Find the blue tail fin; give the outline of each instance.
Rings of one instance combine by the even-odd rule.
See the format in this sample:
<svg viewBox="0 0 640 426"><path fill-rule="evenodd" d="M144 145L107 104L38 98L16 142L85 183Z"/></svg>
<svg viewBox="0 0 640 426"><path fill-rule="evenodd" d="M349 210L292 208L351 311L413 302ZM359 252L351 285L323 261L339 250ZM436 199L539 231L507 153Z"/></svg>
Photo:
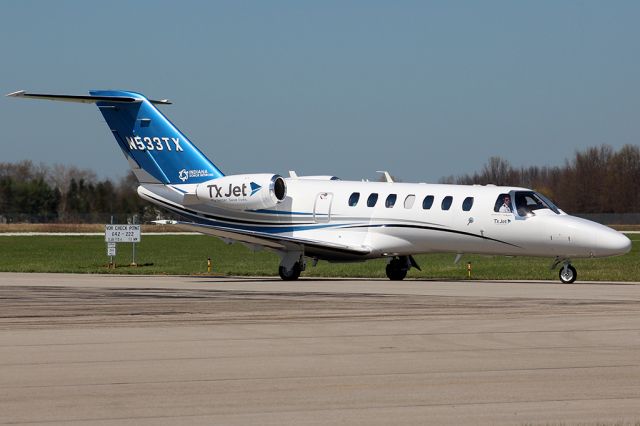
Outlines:
<svg viewBox="0 0 640 426"><path fill-rule="evenodd" d="M153 183L176 184L199 183L219 177L224 176L218 168L146 98L138 93L125 91L90 91L91 96L95 99L107 99L95 102L128 160L140 183ZM134 101L122 102L114 100L120 97L132 99Z"/></svg>

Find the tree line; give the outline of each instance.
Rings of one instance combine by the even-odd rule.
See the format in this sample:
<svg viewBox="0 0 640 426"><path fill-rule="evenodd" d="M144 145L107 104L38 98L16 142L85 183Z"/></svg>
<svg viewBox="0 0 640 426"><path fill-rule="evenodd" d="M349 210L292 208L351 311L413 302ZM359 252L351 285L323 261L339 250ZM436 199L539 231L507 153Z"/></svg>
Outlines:
<svg viewBox="0 0 640 426"><path fill-rule="evenodd" d="M16 163L0 163L0 222L106 223L113 214L119 222L135 216L142 222L174 216L143 200L137 194L137 180L132 173L116 181L109 179L98 179L93 171L70 166L34 164L30 160ZM574 157L561 166L540 166L514 167L501 157L491 157L481 170L474 173L443 178L440 183L471 184L489 184L526 187L536 190L553 200L565 211L578 214L609 213L640 213L640 146L626 145L616 151L608 145L577 151Z"/></svg>
<svg viewBox="0 0 640 426"><path fill-rule="evenodd" d="M73 223L107 223L114 214L117 220L124 220L135 216L141 221L156 219L160 211L137 195L137 182L135 176L131 173L115 182L110 179L98 179L93 171L70 166L56 165L51 167L41 164L34 164L29 160L16 163L0 163L0 222L50 222Z"/></svg>
<svg viewBox="0 0 640 426"><path fill-rule="evenodd" d="M500 157L491 157L480 172L458 176L451 176L441 179L440 183L471 184L490 184L527 187L538 191L555 202L566 212L576 214L623 213L640 213L640 147L636 145L626 145L616 151L611 146L604 145L597 147L591 147L581 151L577 151L572 159L565 160L564 166L542 166L512 167L507 160Z"/></svg>

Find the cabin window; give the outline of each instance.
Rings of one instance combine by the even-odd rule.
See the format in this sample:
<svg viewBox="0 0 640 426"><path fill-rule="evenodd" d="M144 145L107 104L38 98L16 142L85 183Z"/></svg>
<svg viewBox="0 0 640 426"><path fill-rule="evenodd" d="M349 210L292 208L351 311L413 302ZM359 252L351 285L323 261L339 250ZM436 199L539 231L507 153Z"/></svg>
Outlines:
<svg viewBox="0 0 640 426"><path fill-rule="evenodd" d="M367 206L370 207L374 207L376 204L378 199L378 195L377 193L374 193L370 194L367 200Z"/></svg>
<svg viewBox="0 0 640 426"><path fill-rule="evenodd" d="M413 206L415 202L415 195L408 195L405 199L404 204L404 208L407 209L411 209Z"/></svg>
<svg viewBox="0 0 640 426"><path fill-rule="evenodd" d="M391 208L394 206L397 199L397 195L395 194L390 194L386 199L385 203L385 207L387 208Z"/></svg>
<svg viewBox="0 0 640 426"><path fill-rule="evenodd" d="M474 201L474 197L466 197L463 202L462 205L463 212L464 211L470 211L473 205Z"/></svg>
<svg viewBox="0 0 640 426"><path fill-rule="evenodd" d="M426 210L430 209L432 206L434 201L434 197L433 195L429 195L425 197L422 203L422 208Z"/></svg>
<svg viewBox="0 0 640 426"><path fill-rule="evenodd" d="M353 207L357 205L358 202L360 197L360 193L359 192L355 192L351 194L351 195L348 202L349 206Z"/></svg>
<svg viewBox="0 0 640 426"><path fill-rule="evenodd" d="M442 201L441 206L442 210L449 210L451 206L453 200L452 196L446 196Z"/></svg>
<svg viewBox="0 0 640 426"><path fill-rule="evenodd" d="M510 195L505 193L499 195L495 203L494 208L494 212L507 213L512 212L512 205Z"/></svg>

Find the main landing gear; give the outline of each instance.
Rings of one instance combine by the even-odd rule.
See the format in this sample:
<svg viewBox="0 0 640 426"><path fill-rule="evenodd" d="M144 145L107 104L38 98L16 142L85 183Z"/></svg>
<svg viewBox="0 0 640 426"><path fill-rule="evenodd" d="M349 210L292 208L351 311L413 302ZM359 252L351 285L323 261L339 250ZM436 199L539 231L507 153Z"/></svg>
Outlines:
<svg viewBox="0 0 640 426"><path fill-rule="evenodd" d="M389 262L386 267L386 274L389 279L393 281L398 281L403 280L406 276L408 271L411 267L415 267L416 269L421 270L419 266L415 260L412 256L394 256Z"/></svg>
<svg viewBox="0 0 640 426"><path fill-rule="evenodd" d="M281 259L279 267L279 275L283 281L293 281L298 279L302 271L306 270L306 263L304 260L302 251L297 251L278 252Z"/></svg>
<svg viewBox="0 0 640 426"><path fill-rule="evenodd" d="M300 262L295 262L292 267L288 268L282 265L279 266L279 274L282 280L287 281L292 281L298 279L302 271L302 267Z"/></svg>
<svg viewBox="0 0 640 426"><path fill-rule="evenodd" d="M555 269L555 267L561 263L563 264L559 271L559 277L561 282L565 284L570 284L576 281L577 276L577 272L575 268L571 265L571 261L568 259L564 259L556 258L553 265L551 269Z"/></svg>

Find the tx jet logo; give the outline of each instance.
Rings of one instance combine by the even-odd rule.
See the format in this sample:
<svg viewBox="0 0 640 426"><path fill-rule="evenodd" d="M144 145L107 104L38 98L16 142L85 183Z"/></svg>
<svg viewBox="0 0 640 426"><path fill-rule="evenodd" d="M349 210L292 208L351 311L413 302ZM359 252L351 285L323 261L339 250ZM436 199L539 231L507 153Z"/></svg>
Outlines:
<svg viewBox="0 0 640 426"><path fill-rule="evenodd" d="M228 188L224 188L216 184L206 185L209 189L210 198L216 198L241 197L247 197L247 195L252 196L261 189L261 186L253 182L251 182L248 189L247 184L237 185L229 184ZM250 187L250 194L247 193Z"/></svg>
<svg viewBox="0 0 640 426"><path fill-rule="evenodd" d="M157 137L144 137L137 136L133 137L125 137L128 144L129 150L144 151L163 151L163 150L180 152L184 151L180 144L181 142L179 138Z"/></svg>

